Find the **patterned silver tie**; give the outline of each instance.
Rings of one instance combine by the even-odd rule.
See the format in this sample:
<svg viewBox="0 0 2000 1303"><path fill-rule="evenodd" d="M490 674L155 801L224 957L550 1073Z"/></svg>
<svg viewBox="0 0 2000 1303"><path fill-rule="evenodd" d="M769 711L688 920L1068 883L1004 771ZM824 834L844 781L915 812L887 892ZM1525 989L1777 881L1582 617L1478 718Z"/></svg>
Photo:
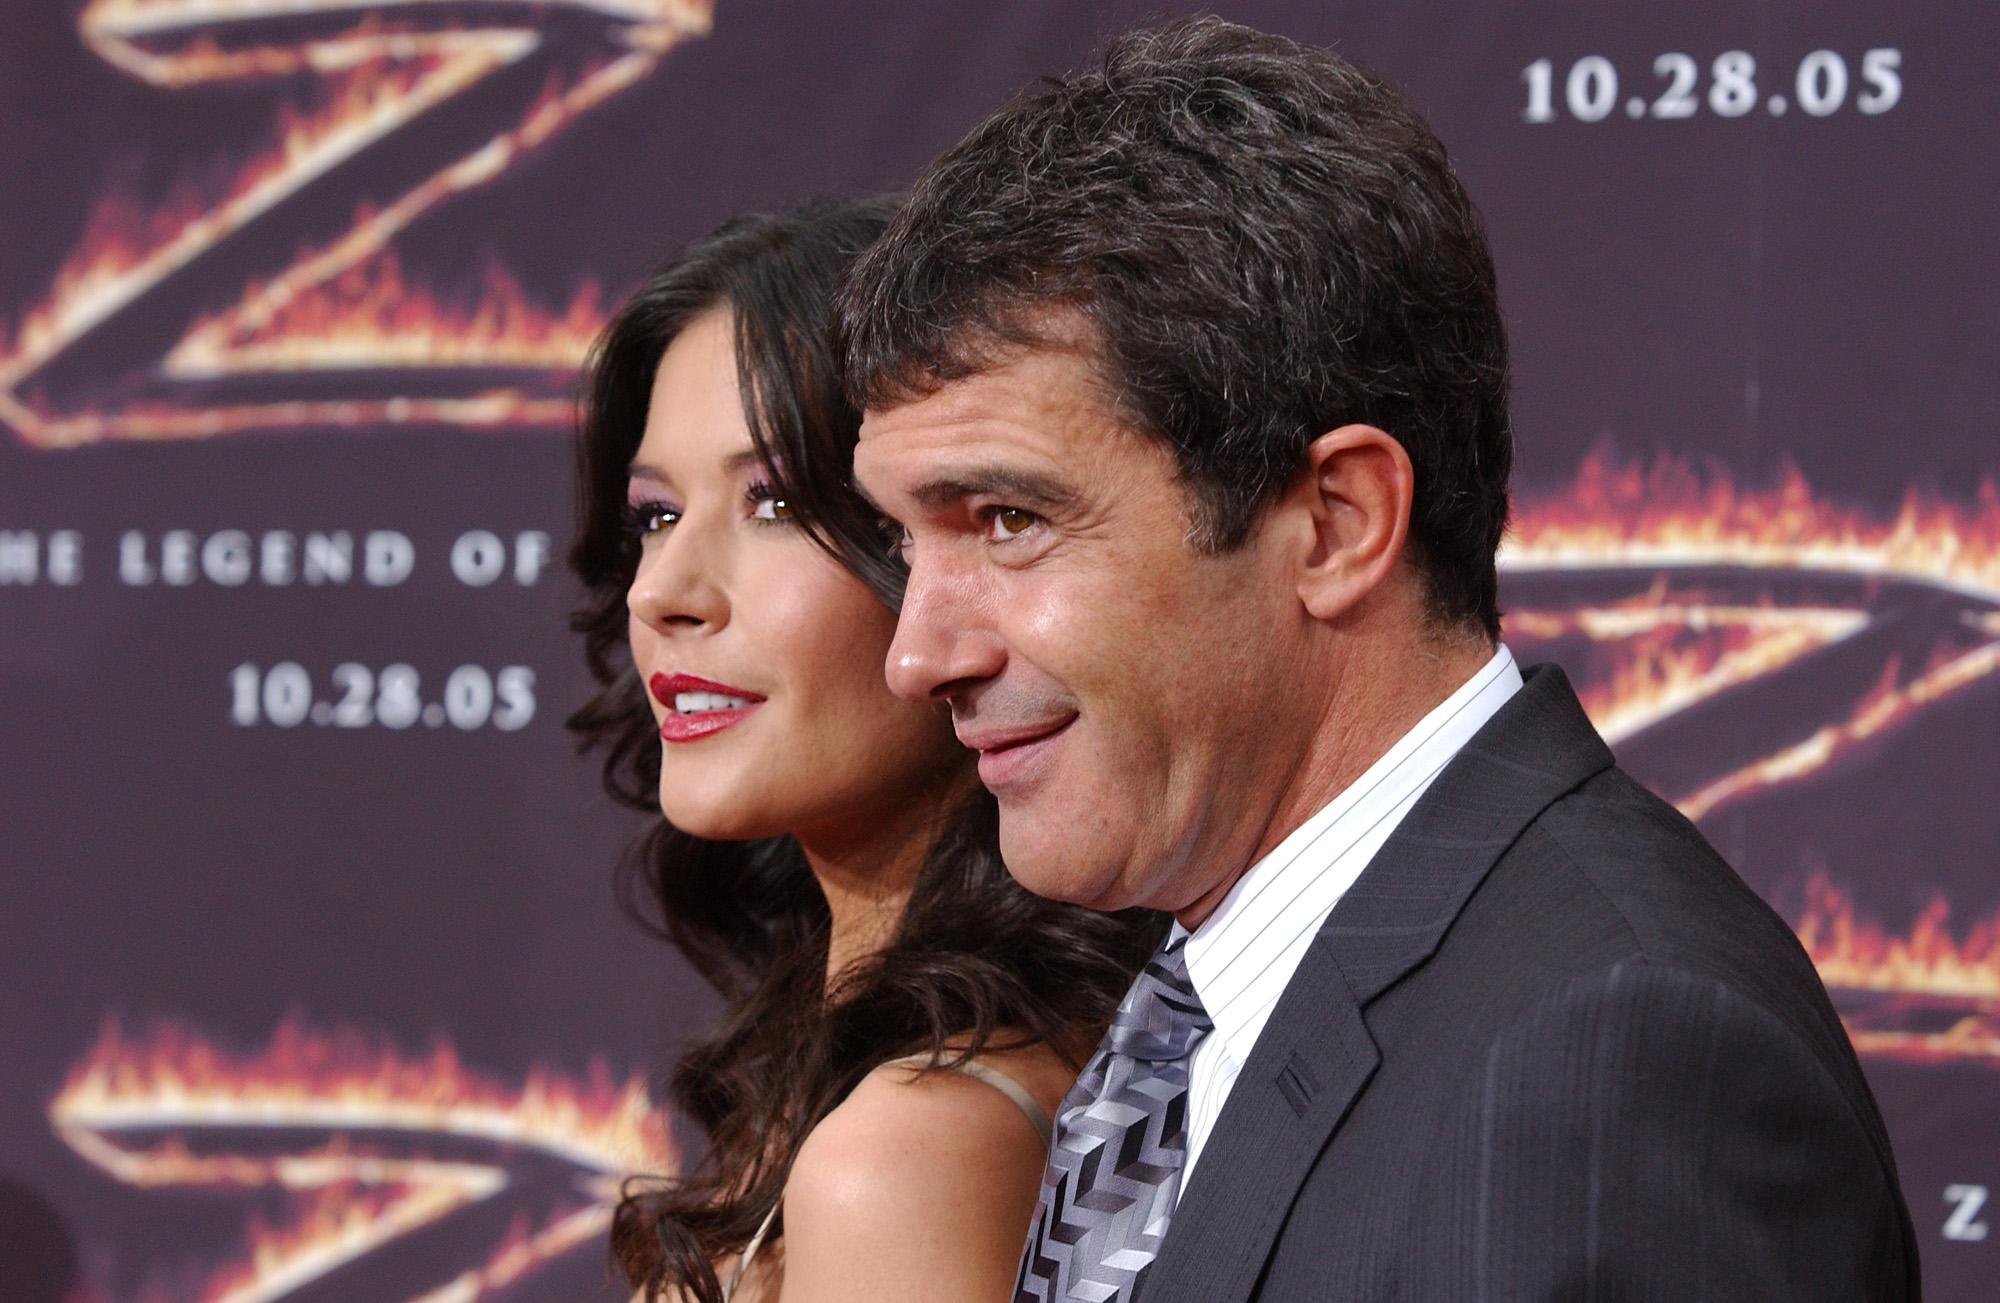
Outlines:
<svg viewBox="0 0 2000 1303"><path fill-rule="evenodd" d="M1183 936L1159 950L1129 990L1098 1050L1058 1110L1054 1139L1030 1236L1021 1262L1014 1297L1020 1303L1132 1303L1161 1247L1176 1202L1185 1158L1189 1054L1212 1025L1186 974Z"/></svg>

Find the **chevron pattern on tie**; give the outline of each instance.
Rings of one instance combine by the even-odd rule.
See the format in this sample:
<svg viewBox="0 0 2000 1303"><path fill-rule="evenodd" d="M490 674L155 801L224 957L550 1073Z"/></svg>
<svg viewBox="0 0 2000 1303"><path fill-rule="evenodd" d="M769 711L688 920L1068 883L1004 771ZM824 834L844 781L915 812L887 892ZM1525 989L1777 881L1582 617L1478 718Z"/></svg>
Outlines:
<svg viewBox="0 0 2000 1303"><path fill-rule="evenodd" d="M1165 945L1149 962L1119 1007L1100 1047L1061 1105L1031 1234L1017 1276L1015 1303L1133 1303L1162 1244L1176 1201L1185 1154L1189 1054L1212 1025L1188 979L1181 936Z"/></svg>

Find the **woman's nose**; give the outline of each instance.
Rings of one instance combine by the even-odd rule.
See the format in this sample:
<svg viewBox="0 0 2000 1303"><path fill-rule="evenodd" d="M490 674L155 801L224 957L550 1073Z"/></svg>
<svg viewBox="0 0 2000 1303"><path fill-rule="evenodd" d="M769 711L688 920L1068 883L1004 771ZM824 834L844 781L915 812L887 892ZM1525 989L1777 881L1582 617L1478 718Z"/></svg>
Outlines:
<svg viewBox="0 0 2000 1303"><path fill-rule="evenodd" d="M645 547L628 590L627 607L634 619L661 633L717 629L727 622L729 609L725 579L713 549L704 546L698 534L681 525L668 536Z"/></svg>

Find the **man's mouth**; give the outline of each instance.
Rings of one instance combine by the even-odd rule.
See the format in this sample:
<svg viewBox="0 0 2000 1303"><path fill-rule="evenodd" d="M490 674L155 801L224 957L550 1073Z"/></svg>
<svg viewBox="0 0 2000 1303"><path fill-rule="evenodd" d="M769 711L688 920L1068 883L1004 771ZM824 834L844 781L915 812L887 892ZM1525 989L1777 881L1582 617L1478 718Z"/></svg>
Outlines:
<svg viewBox="0 0 2000 1303"><path fill-rule="evenodd" d="M979 752L978 770L983 784L997 795L1004 795L1003 789L1019 787L1037 774L1076 717L1072 716L1055 722L1006 728L981 728L959 733L960 742Z"/></svg>
<svg viewBox="0 0 2000 1303"><path fill-rule="evenodd" d="M656 673L647 681L651 695L669 711L660 724L660 734L665 741L688 742L711 736L747 718L767 699L761 694L685 673Z"/></svg>

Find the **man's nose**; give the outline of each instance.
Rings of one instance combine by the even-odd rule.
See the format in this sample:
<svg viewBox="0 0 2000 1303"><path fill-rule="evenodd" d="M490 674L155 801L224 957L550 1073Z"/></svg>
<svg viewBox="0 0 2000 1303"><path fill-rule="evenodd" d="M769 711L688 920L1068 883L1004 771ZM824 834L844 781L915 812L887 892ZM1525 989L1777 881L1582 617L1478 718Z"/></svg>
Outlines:
<svg viewBox="0 0 2000 1303"><path fill-rule="evenodd" d="M966 689L998 676L1005 663L1005 642L990 618L989 603L969 577L930 573L920 562L911 569L895 633L885 661L885 677L893 693L908 700L930 702L948 700Z"/></svg>

